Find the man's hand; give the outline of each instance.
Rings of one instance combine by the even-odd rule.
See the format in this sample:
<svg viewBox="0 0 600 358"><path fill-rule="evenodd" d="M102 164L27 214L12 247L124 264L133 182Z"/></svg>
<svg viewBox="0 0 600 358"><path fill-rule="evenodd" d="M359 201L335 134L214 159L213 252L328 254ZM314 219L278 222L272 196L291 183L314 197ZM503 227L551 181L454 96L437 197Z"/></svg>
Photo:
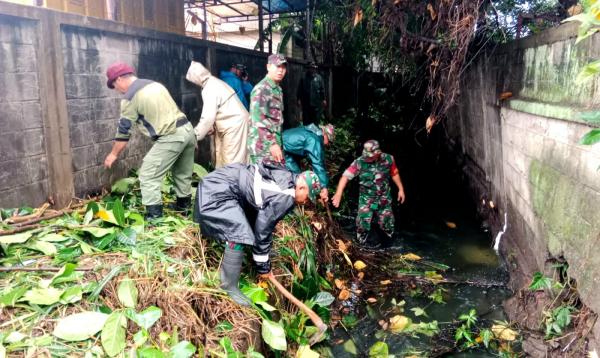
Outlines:
<svg viewBox="0 0 600 358"><path fill-rule="evenodd" d="M328 190L327 188L323 188L320 193L320 197L323 202L323 204L326 204L328 200Z"/></svg>
<svg viewBox="0 0 600 358"><path fill-rule="evenodd" d="M277 144L273 144L270 148L270 153L273 158L276 162L283 162L283 153L280 146Z"/></svg>
<svg viewBox="0 0 600 358"><path fill-rule="evenodd" d="M117 159L117 156L111 153L107 155L104 162L104 167L109 169Z"/></svg>
<svg viewBox="0 0 600 358"><path fill-rule="evenodd" d="M340 193L336 193L332 198L331 200L334 207L338 208L340 204L342 194Z"/></svg>
<svg viewBox="0 0 600 358"><path fill-rule="evenodd" d="M400 189L398 192L397 200L401 203L404 203L405 199L405 194L403 189Z"/></svg>

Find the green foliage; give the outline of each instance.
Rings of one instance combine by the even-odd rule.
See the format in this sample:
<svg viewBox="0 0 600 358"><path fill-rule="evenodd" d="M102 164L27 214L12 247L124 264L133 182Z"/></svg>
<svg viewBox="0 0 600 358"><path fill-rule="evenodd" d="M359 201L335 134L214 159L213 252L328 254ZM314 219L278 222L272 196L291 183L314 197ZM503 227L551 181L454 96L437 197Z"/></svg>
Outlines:
<svg viewBox="0 0 600 358"><path fill-rule="evenodd" d="M562 335L565 328L569 326L571 322L571 317L572 313L576 310L575 307L568 305L562 305L555 308L550 312L544 312L545 317L543 322L545 329L546 338L550 338Z"/></svg>
<svg viewBox="0 0 600 358"><path fill-rule="evenodd" d="M474 326L477 321L476 309L471 309L468 314L463 314L459 316L459 320L463 321L465 324L467 328L472 328L470 327Z"/></svg>

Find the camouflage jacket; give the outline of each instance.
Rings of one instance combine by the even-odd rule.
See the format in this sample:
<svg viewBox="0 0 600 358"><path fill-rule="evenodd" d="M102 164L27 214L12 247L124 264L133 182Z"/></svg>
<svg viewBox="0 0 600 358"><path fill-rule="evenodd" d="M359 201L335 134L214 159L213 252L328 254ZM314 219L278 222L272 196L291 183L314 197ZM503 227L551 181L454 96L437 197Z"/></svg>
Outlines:
<svg viewBox="0 0 600 358"><path fill-rule="evenodd" d="M392 155L385 153L381 153L379 159L373 162L366 162L362 156L353 161L351 165L342 174L350 180L357 176L359 177L360 191L360 196L377 196L390 195L390 188L389 179L393 176L399 173Z"/></svg>
<svg viewBox="0 0 600 358"><path fill-rule="evenodd" d="M258 158L270 156L270 145L277 144L282 147L282 138L281 133L283 121L283 96L281 87L268 77L264 77L253 89L251 93L250 108L250 114L251 124L248 139L248 146L251 162L255 163Z"/></svg>

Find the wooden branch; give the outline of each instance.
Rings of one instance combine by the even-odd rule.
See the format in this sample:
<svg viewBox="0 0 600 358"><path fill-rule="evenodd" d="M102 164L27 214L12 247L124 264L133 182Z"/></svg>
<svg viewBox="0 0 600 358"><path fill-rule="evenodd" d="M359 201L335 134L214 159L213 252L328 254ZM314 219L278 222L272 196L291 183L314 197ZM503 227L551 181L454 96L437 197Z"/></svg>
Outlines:
<svg viewBox="0 0 600 358"><path fill-rule="evenodd" d="M20 226L14 229L6 230L1 230L0 232L0 236L10 235L34 229L41 227L41 225L40 224L36 224L34 225L30 225Z"/></svg>

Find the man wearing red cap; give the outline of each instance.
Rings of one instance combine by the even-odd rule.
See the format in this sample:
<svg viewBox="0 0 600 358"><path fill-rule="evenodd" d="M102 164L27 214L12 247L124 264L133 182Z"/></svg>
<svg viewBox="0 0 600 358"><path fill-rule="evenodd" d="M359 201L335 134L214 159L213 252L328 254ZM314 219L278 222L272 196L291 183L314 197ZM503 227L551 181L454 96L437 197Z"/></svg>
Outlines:
<svg viewBox="0 0 600 358"><path fill-rule="evenodd" d="M140 132L150 138L155 143L146 155L139 170L139 176L142 198L142 204L146 206L146 219L154 219L162 216L163 209L162 204L161 185L166 172L170 169L172 173L177 200L176 205L177 210L186 211L191 203L191 182L196 141L195 133L191 124L177 106L167 89L160 83L145 79L138 79L134 74L134 69L126 63L116 62L109 66L106 73L107 77L107 86L125 95L121 102L121 110L117 133L111 151L106 157L104 162L105 168L110 168L117 159L119 154L125 149L131 135L131 128L135 125Z"/></svg>

